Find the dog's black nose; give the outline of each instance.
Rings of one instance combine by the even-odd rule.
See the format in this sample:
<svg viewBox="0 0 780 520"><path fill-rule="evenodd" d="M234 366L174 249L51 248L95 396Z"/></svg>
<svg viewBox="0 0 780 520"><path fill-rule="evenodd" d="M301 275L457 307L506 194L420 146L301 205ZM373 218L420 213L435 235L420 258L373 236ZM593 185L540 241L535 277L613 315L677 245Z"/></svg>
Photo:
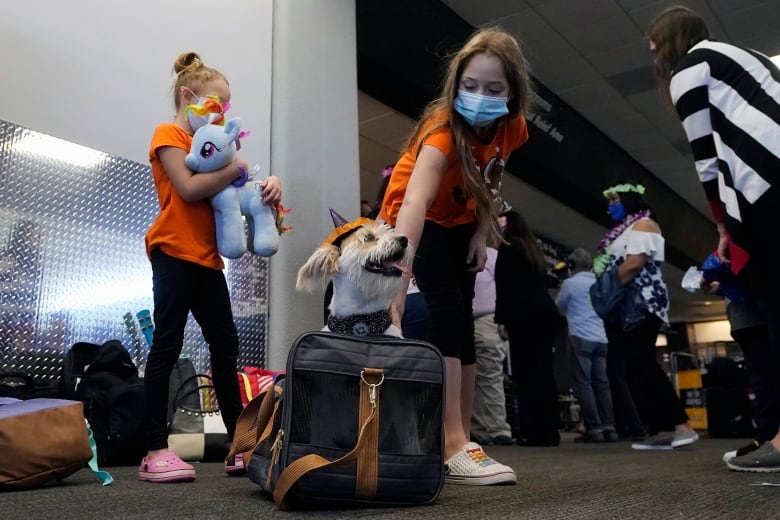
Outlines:
<svg viewBox="0 0 780 520"><path fill-rule="evenodd" d="M408 244L408 240L407 237L403 236L399 236L401 237L398 237L398 242L401 246L402 247L406 248Z"/></svg>

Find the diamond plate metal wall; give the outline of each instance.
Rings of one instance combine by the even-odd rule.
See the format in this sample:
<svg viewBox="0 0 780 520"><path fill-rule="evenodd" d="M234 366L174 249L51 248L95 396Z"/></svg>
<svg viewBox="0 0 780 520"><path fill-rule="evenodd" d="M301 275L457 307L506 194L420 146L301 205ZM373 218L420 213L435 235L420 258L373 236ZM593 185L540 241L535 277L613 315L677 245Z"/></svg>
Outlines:
<svg viewBox="0 0 780 520"><path fill-rule="evenodd" d="M149 166L106 154L0 120L0 371L20 370L44 379L58 377L59 364L65 351L76 341L99 343L118 338L142 366L148 348L135 318L139 310L152 308L152 271L144 249L144 234L159 210ZM226 270L241 347L239 365L265 366L268 280L268 259L249 255L227 262ZM191 315L185 331L184 353L190 356L199 372L209 369L208 348Z"/></svg>

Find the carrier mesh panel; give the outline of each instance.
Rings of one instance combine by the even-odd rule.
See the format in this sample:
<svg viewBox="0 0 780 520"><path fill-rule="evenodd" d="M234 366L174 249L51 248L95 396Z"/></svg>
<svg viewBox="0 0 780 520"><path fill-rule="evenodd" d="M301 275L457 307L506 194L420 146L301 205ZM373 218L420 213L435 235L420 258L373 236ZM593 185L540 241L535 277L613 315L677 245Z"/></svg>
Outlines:
<svg viewBox="0 0 780 520"><path fill-rule="evenodd" d="M110 155L0 120L0 371L22 371L41 379L57 379L63 352L77 341L99 343L118 338L141 365L149 349L134 316L142 309L153 309L151 268L144 249L144 234L159 210L149 165ZM228 261L226 270L241 347L239 365L265 366L268 288L268 260L248 254L237 260ZM199 372L209 369L207 346L195 321L190 317L185 330L184 349Z"/></svg>
<svg viewBox="0 0 780 520"><path fill-rule="evenodd" d="M295 373L294 382L286 397L292 399L292 407L296 412L286 438L289 442L326 447L347 451L352 449L357 441L359 426L355 410L359 410L359 400L361 381L359 377L300 370ZM379 424L380 429L379 448L380 453L413 455L436 454L440 452L442 406L440 385L386 378L378 388L378 395L380 406Z"/></svg>

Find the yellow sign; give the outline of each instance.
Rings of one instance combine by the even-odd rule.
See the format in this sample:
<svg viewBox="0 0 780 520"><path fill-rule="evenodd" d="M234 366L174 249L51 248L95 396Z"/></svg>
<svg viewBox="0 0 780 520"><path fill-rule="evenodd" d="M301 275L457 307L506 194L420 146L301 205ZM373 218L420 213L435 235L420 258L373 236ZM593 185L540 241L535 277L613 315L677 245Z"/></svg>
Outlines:
<svg viewBox="0 0 780 520"><path fill-rule="evenodd" d="M700 369L678 371L676 375L678 392L685 408L691 427L697 430L707 430L708 427L701 373Z"/></svg>

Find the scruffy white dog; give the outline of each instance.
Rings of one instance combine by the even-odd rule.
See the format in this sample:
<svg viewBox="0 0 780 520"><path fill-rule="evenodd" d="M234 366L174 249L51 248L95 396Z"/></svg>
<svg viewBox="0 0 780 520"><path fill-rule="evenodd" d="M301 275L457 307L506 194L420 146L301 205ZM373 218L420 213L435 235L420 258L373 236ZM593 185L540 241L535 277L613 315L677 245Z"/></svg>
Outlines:
<svg viewBox="0 0 780 520"><path fill-rule="evenodd" d="M389 226L367 218L361 218L348 223L343 221L298 271L296 289L311 291L333 280L333 295L329 306L330 316L324 330L359 336L386 334L401 337L401 331L390 322L389 305L399 290L404 275L413 255L407 238ZM334 215L334 224L339 224L336 218L342 219L332 211Z"/></svg>

